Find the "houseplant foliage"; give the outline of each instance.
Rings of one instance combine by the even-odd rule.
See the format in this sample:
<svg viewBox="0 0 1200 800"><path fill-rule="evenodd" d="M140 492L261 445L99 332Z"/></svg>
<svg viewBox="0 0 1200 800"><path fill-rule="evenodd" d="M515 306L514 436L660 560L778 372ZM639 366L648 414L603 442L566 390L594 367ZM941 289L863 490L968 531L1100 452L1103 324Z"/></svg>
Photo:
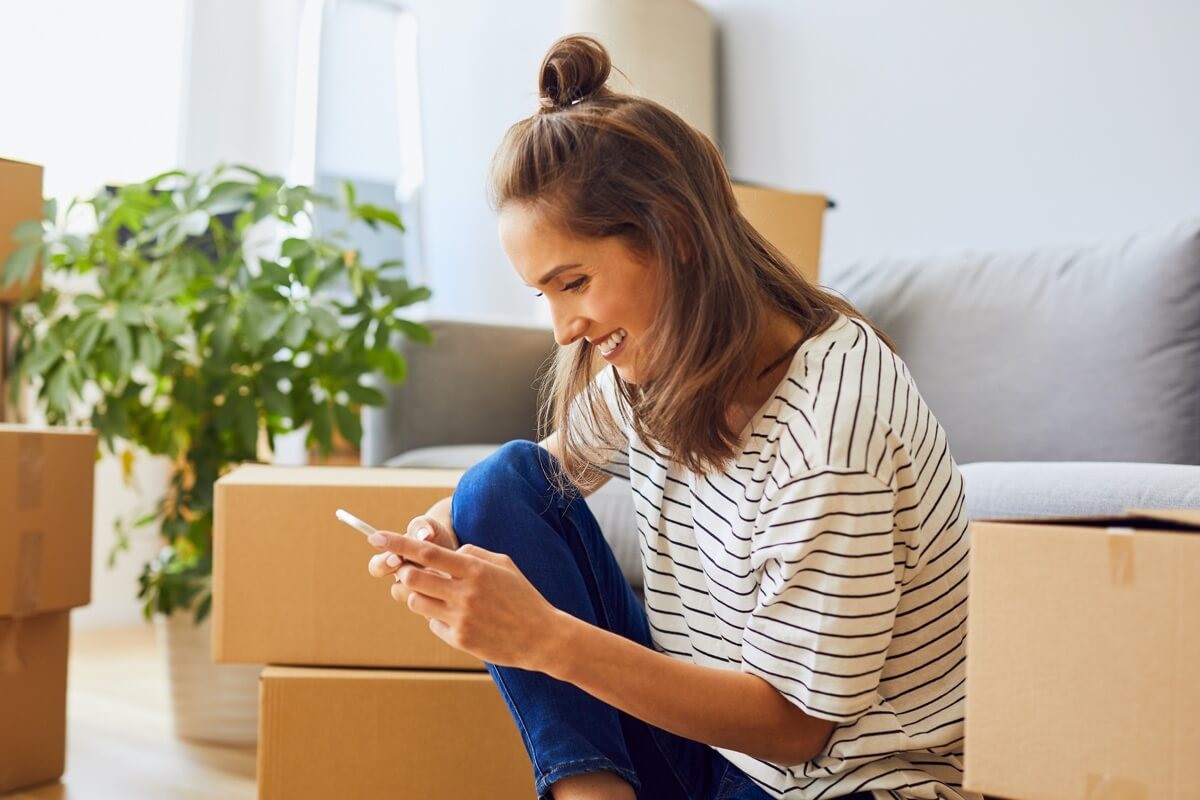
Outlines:
<svg viewBox="0 0 1200 800"><path fill-rule="evenodd" d="M130 443L172 461L169 491L136 526L158 523L164 547L141 573L139 594L146 616L193 608L197 623L209 612L214 481L232 466L268 455L278 435L308 426L307 443L328 454L336 432L353 445L362 438L358 407L384 404L383 394L369 384L375 372L394 382L405 379L405 360L392 346L396 334L427 343L428 330L400 316L400 309L428 298L429 290L408 284L399 260L368 266L348 244L347 226L358 222L404 230L395 212L358 201L348 183L335 198L244 166L222 166L196 174L175 171L74 201L60 224L50 203L45 223L25 223L16 236L25 243L5 264L5 283L22 279L37 258L44 264L46 289L18 310L13 389L28 379L50 423L87 423L97 430L103 448L120 456L128 476L134 456ZM94 231L83 235L65 229L72 212L88 206L95 212ZM345 224L335 231L314 233L313 212L322 205ZM118 548L129 546L124 525Z"/></svg>

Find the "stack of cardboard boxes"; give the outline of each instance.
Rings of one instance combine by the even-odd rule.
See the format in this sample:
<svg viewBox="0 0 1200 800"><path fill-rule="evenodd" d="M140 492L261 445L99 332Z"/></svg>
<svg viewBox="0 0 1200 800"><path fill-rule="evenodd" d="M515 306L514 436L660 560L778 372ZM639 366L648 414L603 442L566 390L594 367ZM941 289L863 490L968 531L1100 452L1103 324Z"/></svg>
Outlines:
<svg viewBox="0 0 1200 800"><path fill-rule="evenodd" d="M968 623L966 738L966 787L992 796L1030 800L1182 800L1200 797L1200 772L1194 769L1200 745L1200 510L1132 511L1121 517L974 523L972 527L970 610Z"/></svg>
<svg viewBox="0 0 1200 800"><path fill-rule="evenodd" d="M278 467L247 464L217 482L214 557L213 649L216 662L266 663L260 683L259 796L265 800L340 797L438 799L471 797L527 800L535 796L532 770L516 727L482 662L449 647L430 632L427 621L390 596L391 579L371 578L366 563L377 552L363 536L334 518L340 507L382 529L404 530L409 520L454 491L460 471L333 467Z"/></svg>
<svg viewBox="0 0 1200 800"><path fill-rule="evenodd" d="M64 772L69 619L69 609L90 603L92 558L93 478L97 439L93 432L43 429L0 424L0 721L0 792L56 779Z"/></svg>

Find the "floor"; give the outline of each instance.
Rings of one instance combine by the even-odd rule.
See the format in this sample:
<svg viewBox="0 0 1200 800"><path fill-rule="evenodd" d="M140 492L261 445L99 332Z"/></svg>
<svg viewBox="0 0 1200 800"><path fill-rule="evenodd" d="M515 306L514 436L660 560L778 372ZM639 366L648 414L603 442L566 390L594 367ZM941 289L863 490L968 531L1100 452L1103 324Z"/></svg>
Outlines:
<svg viewBox="0 0 1200 800"><path fill-rule="evenodd" d="M152 625L100 631L85 630L72 633L69 669L67 767L62 781L4 796L4 800L198 800L252 800L256 797L255 748L230 748L188 744L176 738L172 731L165 661L156 644Z"/></svg>

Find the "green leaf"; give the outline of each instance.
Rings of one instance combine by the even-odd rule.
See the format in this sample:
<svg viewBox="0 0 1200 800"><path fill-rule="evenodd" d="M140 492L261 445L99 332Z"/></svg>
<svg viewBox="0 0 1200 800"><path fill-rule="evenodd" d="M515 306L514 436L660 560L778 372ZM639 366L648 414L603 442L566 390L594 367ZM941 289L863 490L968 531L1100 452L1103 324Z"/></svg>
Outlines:
<svg viewBox="0 0 1200 800"><path fill-rule="evenodd" d="M359 415L346 406L336 405L334 409L338 430L344 439L351 444L356 446L360 443L362 435L362 427Z"/></svg>
<svg viewBox="0 0 1200 800"><path fill-rule="evenodd" d="M208 591L204 595L201 600L197 603L194 614L194 625L201 625L206 618L210 614L213 596L212 592Z"/></svg>
<svg viewBox="0 0 1200 800"><path fill-rule="evenodd" d="M342 195L342 200L347 207L354 209L356 202L356 192L352 183L344 180L340 182L340 188Z"/></svg>
<svg viewBox="0 0 1200 800"><path fill-rule="evenodd" d="M26 243L31 242L36 242L40 243L43 237L44 228L42 222L37 220L30 220L19 223L12 232L12 237L14 241Z"/></svg>
<svg viewBox="0 0 1200 800"><path fill-rule="evenodd" d="M92 352L104 327L103 320L96 316L90 315L80 318L76 327L75 334L77 338L76 355L77 361L85 363Z"/></svg>
<svg viewBox="0 0 1200 800"><path fill-rule="evenodd" d="M27 280L34 268L42 245L38 242L31 242L15 249L6 260L3 273L3 281L0 281L0 286L7 287Z"/></svg>
<svg viewBox="0 0 1200 800"><path fill-rule="evenodd" d="M133 359L133 344L129 329L116 317L107 322L108 338L115 346L117 357L117 372L121 375L127 375L132 367Z"/></svg>
<svg viewBox="0 0 1200 800"><path fill-rule="evenodd" d="M423 325L408 320L395 318L390 321L392 325L409 339L418 343L428 345L433 343L433 336L430 330Z"/></svg>
<svg viewBox="0 0 1200 800"><path fill-rule="evenodd" d="M240 445L244 450L245 458L253 459L257 449L258 431L258 418L256 405L254 400L249 394L243 395L239 392L234 392L231 399L233 406L233 414Z"/></svg>
<svg viewBox="0 0 1200 800"><path fill-rule="evenodd" d="M232 344L232 338L234 323L233 314L221 314L215 320L210 342L213 355L223 361L228 359Z"/></svg>
<svg viewBox="0 0 1200 800"><path fill-rule="evenodd" d="M285 345L294 350L298 349L304 343L312 323L308 317L297 314L289 316L283 330L282 337Z"/></svg>
<svg viewBox="0 0 1200 800"><path fill-rule="evenodd" d="M219 183L213 187L201 205L213 215L225 214L240 210L254 197L255 184L232 180Z"/></svg>
<svg viewBox="0 0 1200 800"><path fill-rule="evenodd" d="M69 402L69 377L67 364L61 363L50 374L46 383L45 393L49 409L63 414L67 413Z"/></svg>
<svg viewBox="0 0 1200 800"><path fill-rule="evenodd" d="M294 238L289 238L284 240L281 246L281 256L293 260L304 258L314 253L312 244L306 240Z"/></svg>
<svg viewBox="0 0 1200 800"><path fill-rule="evenodd" d="M157 372L161 364L163 353L163 344L151 331L143 329L138 334L138 360L152 372Z"/></svg>
<svg viewBox="0 0 1200 800"><path fill-rule="evenodd" d="M382 351L381 357L381 368L384 375L388 380L395 383L399 383L405 381L407 368L405 360L401 354L395 350L390 349Z"/></svg>
<svg viewBox="0 0 1200 800"><path fill-rule="evenodd" d="M63 351L62 345L58 339L52 337L48 337L36 343L31 351L18 364L18 368L25 379L35 376L44 376L52 366L61 358Z"/></svg>
<svg viewBox="0 0 1200 800"><path fill-rule="evenodd" d="M262 379L259 383L259 395L268 414L280 417L291 417L292 407L289 397L279 390L273 381Z"/></svg>
<svg viewBox="0 0 1200 800"><path fill-rule="evenodd" d="M395 304L400 307L409 305L429 299L432 293L427 287L415 287L395 298Z"/></svg>
<svg viewBox="0 0 1200 800"><path fill-rule="evenodd" d="M150 311L150 315L163 338L172 338L183 332L187 326L187 313L184 309L172 304L154 306Z"/></svg>
<svg viewBox="0 0 1200 800"><path fill-rule="evenodd" d="M405 228L398 214L392 210L369 204L361 204L354 209L355 216L374 227L376 223L383 223L393 228L403 232Z"/></svg>
<svg viewBox="0 0 1200 800"><path fill-rule="evenodd" d="M116 318L126 325L136 327L141 327L144 323L144 315L141 307L134 303L122 303L118 306Z"/></svg>
<svg viewBox="0 0 1200 800"><path fill-rule="evenodd" d="M319 306L312 306L309 310L309 317L319 337L328 340L335 339L341 332L341 326L336 315L327 309Z"/></svg>
<svg viewBox="0 0 1200 800"><path fill-rule="evenodd" d="M344 389L350 399L357 403L372 406L381 406L386 404L386 399L384 394L375 388L354 384L344 387Z"/></svg>
<svg viewBox="0 0 1200 800"><path fill-rule="evenodd" d="M288 308L284 306L272 306L258 300L252 299L244 308L242 324L242 333L245 338L248 349L256 351L265 343L277 334L288 319Z"/></svg>
<svg viewBox="0 0 1200 800"><path fill-rule="evenodd" d="M323 402L314 406L311 421L311 436L317 443L323 454L328 454L332 448L332 424L329 403Z"/></svg>

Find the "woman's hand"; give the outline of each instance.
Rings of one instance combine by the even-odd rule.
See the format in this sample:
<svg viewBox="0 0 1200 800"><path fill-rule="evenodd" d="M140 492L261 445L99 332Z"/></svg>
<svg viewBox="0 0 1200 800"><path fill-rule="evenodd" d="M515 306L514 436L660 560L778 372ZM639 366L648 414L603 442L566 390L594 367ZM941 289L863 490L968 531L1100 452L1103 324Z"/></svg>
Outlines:
<svg viewBox="0 0 1200 800"><path fill-rule="evenodd" d="M468 544L452 550L418 537L381 531L368 539L371 544L398 558L401 563L395 570L396 582L391 588L392 597L428 619L432 632L453 647L492 664L542 671L553 650L551 631L555 630L560 611L554 608L521 573L509 557Z"/></svg>
<svg viewBox="0 0 1200 800"><path fill-rule="evenodd" d="M418 539L427 541L452 550L458 549L459 542L451 521L451 498L447 497L434 504L425 514L413 518L408 524L406 535ZM400 556L386 551L372 557L368 564L368 571L374 577L381 577L395 574L403 562Z"/></svg>

